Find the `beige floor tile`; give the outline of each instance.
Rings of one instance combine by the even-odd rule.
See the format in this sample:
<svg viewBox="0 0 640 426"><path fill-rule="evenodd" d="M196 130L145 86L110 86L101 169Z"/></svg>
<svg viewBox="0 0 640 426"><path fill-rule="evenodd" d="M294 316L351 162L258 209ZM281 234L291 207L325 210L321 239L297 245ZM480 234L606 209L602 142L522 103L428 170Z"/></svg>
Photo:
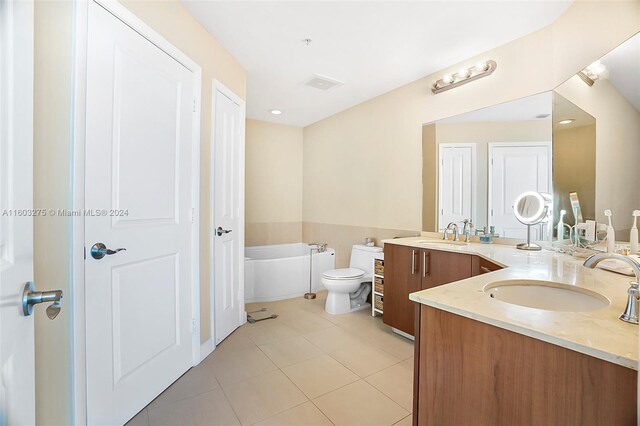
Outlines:
<svg viewBox="0 0 640 426"><path fill-rule="evenodd" d="M221 388L215 377L214 372L201 365L192 368L188 371L161 394L153 401L149 404L149 408L154 408L184 399L196 395Z"/></svg>
<svg viewBox="0 0 640 426"><path fill-rule="evenodd" d="M277 370L277 366L257 347L230 352L213 353L206 361L202 363L203 368L211 368L218 381L222 386L245 379Z"/></svg>
<svg viewBox="0 0 640 426"><path fill-rule="evenodd" d="M358 343L328 354L333 358L361 377L365 377L391 366L400 362L401 360L377 348L365 343Z"/></svg>
<svg viewBox="0 0 640 426"><path fill-rule="evenodd" d="M310 398L314 398L334 390L358 380L358 376L329 356L326 355L293 365L283 368L284 373Z"/></svg>
<svg viewBox="0 0 640 426"><path fill-rule="evenodd" d="M249 425L268 418L308 401L304 394L280 371L275 371L270 373L241 381L224 387L224 391L235 412L243 425Z"/></svg>
<svg viewBox="0 0 640 426"><path fill-rule="evenodd" d="M409 415L393 425L394 426L412 426L412 415Z"/></svg>
<svg viewBox="0 0 640 426"><path fill-rule="evenodd" d="M149 426L149 420L148 411L146 408L140 412L125 424L125 426Z"/></svg>
<svg viewBox="0 0 640 426"><path fill-rule="evenodd" d="M252 348L257 345L247 336L249 325L245 324L239 328L226 338L215 348L215 352L219 352L234 351Z"/></svg>
<svg viewBox="0 0 640 426"><path fill-rule="evenodd" d="M337 426L349 426L364 425L368 426L383 425L391 425L406 417L409 413L397 404L364 381L361 380L317 398L313 401L324 414Z"/></svg>
<svg viewBox="0 0 640 426"><path fill-rule="evenodd" d="M264 323L248 324L247 336L257 345L261 345L295 336L301 334L296 331L284 323L279 322L279 318L274 320L268 320Z"/></svg>
<svg viewBox="0 0 640 426"><path fill-rule="evenodd" d="M290 338L273 342L265 345L261 345L260 349L280 368L299 363L303 361L321 356L323 353L320 349L301 336L297 336Z"/></svg>
<svg viewBox="0 0 640 426"><path fill-rule="evenodd" d="M312 426L333 425L312 402L307 402L268 419L258 423L255 425L266 426Z"/></svg>
<svg viewBox="0 0 640 426"><path fill-rule="evenodd" d="M300 334L304 334L326 329L335 325L334 323L316 314L312 314L299 311L287 325Z"/></svg>
<svg viewBox="0 0 640 426"><path fill-rule="evenodd" d="M213 391L192 397L170 404L151 409L149 409L149 424L153 426L168 425L166 426L185 425L195 426L202 425L239 425L238 420L224 394L221 388Z"/></svg>
<svg viewBox="0 0 640 426"><path fill-rule="evenodd" d="M305 334L305 338L321 349L326 353L330 353L348 346L349 346L362 342L353 334L348 332L337 326L333 326L329 328L314 332Z"/></svg>
<svg viewBox="0 0 640 426"><path fill-rule="evenodd" d="M413 358L407 360L378 372L364 379L406 410L411 412L413 408Z"/></svg>
<svg viewBox="0 0 640 426"><path fill-rule="evenodd" d="M414 356L414 342L408 339L391 332L384 335L381 335L371 339L366 340L366 342L396 357L404 360Z"/></svg>

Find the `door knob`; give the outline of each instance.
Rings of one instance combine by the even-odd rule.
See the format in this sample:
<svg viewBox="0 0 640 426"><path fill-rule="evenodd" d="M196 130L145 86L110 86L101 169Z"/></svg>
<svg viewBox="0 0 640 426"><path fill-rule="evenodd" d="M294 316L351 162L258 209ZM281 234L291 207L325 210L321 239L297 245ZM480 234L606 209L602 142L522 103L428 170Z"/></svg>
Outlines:
<svg viewBox="0 0 640 426"><path fill-rule="evenodd" d="M116 254L121 251L126 251L126 248L118 248L114 250L108 248L102 243L96 243L90 248L90 253L93 258L98 260L103 258L108 255Z"/></svg>
<svg viewBox="0 0 640 426"><path fill-rule="evenodd" d="M22 308L24 316L30 316L33 311L33 306L36 304L53 302L46 310L47 316L52 320L56 318L61 309L61 300L63 297L63 293L61 290L47 291L35 291L35 286L33 282L27 282L24 287L22 301Z"/></svg>
<svg viewBox="0 0 640 426"><path fill-rule="evenodd" d="M223 234L227 234L233 231L231 230L226 230L221 227L218 227L216 231L216 232L218 236L222 236Z"/></svg>

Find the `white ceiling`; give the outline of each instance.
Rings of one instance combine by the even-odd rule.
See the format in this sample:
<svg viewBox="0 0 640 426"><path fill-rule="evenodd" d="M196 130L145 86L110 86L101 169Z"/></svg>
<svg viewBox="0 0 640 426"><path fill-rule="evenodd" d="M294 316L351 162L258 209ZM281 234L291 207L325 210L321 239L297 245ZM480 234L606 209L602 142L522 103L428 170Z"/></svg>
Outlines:
<svg viewBox="0 0 640 426"><path fill-rule="evenodd" d="M640 33L633 37L606 55L601 60L608 71L608 79L628 101L640 112Z"/></svg>
<svg viewBox="0 0 640 426"><path fill-rule="evenodd" d="M300 126L308 125L381 94L549 25L559 17L570 4L571 0L457 1L214 1L182 0L186 7L218 41L235 56L248 71L247 116L255 119ZM324 92L303 85L317 73L345 83ZM269 113L269 109L280 109L285 112L278 117ZM303 40L310 37L313 41L308 47Z"/></svg>
<svg viewBox="0 0 640 426"><path fill-rule="evenodd" d="M512 121L525 121L543 119L551 120L552 108L552 92L545 92L540 94L527 97L481 109L440 120L437 123L454 123L477 122ZM537 118L538 115L544 115L547 117Z"/></svg>

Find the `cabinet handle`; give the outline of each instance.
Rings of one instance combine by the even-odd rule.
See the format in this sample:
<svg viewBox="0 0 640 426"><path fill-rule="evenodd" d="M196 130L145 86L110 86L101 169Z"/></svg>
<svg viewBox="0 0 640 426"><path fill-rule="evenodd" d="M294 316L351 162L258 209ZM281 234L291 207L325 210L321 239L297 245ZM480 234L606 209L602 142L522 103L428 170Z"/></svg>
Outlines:
<svg viewBox="0 0 640 426"><path fill-rule="evenodd" d="M429 274L428 267L427 256L430 260L430 256L429 252L425 251L423 251L423 277L425 277Z"/></svg>
<svg viewBox="0 0 640 426"><path fill-rule="evenodd" d="M414 275L415 273L415 250L412 250L412 259L411 274Z"/></svg>

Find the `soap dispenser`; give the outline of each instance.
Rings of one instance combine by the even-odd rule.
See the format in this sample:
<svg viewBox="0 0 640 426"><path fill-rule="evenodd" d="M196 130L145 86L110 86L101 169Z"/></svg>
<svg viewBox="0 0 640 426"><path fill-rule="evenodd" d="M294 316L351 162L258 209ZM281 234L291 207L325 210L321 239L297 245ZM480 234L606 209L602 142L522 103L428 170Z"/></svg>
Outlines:
<svg viewBox="0 0 640 426"><path fill-rule="evenodd" d="M638 242L638 238L637 217L640 216L640 210L634 210L632 214L633 218L633 224L631 229L630 238L630 250L631 254L635 255L639 251Z"/></svg>
<svg viewBox="0 0 640 426"><path fill-rule="evenodd" d="M607 209L603 212L608 219L607 234L606 238L607 244L607 252L611 253L615 252L615 233L614 229L612 225L612 211Z"/></svg>

